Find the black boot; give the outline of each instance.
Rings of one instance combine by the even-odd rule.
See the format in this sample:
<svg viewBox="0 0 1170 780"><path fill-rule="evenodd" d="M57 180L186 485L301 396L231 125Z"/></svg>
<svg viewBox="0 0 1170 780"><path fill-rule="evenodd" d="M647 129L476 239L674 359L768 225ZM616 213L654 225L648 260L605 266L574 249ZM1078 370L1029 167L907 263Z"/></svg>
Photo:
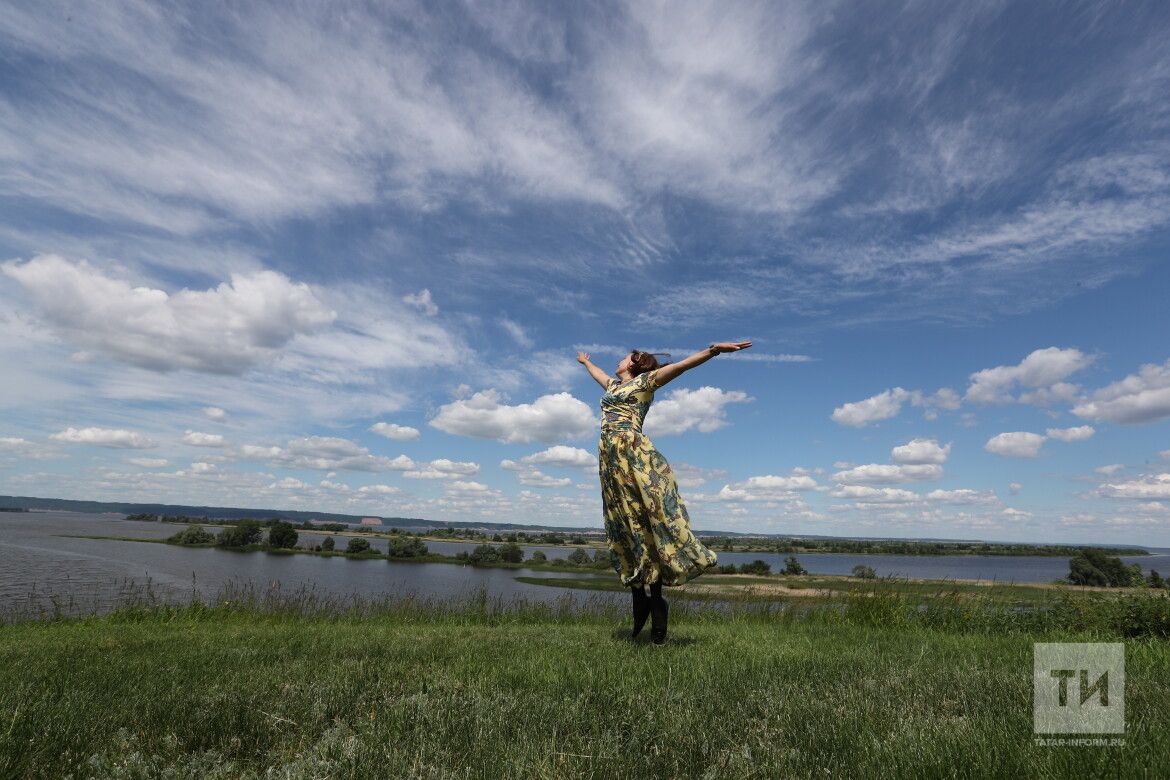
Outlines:
<svg viewBox="0 0 1170 780"><path fill-rule="evenodd" d="M632 585L633 625L631 638L637 637L651 613L650 599L647 595L642 584Z"/></svg>
<svg viewBox="0 0 1170 780"><path fill-rule="evenodd" d="M668 604L662 596L662 582L655 582L650 587L651 640L654 644L661 645L666 642L668 619Z"/></svg>

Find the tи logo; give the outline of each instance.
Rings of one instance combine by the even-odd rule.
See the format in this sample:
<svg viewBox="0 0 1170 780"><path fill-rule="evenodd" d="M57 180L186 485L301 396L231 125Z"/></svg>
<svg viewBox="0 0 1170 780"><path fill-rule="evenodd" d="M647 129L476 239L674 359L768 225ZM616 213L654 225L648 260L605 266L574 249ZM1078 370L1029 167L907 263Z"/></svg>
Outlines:
<svg viewBox="0 0 1170 780"><path fill-rule="evenodd" d="M1120 643L1035 643L1034 647L1034 731L1039 734L1115 734L1124 732L1124 698L1125 682L1124 645Z"/></svg>

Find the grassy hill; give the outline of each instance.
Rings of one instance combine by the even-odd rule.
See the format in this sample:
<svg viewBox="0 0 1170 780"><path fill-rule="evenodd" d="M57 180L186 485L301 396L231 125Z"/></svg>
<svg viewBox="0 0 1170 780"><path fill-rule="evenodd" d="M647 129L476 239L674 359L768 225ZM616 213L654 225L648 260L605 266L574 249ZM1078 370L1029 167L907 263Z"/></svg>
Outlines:
<svg viewBox="0 0 1170 780"><path fill-rule="evenodd" d="M792 603L718 609L682 599L672 601L672 633L665 648L628 640L626 610L570 596L555 605L499 604L482 597L464 604L328 602L302 596L225 593L206 604L130 606L107 616L0 626L0 777L316 777L673 777L976 776L1139 776L1150 767L1170 765L1169 599L1153 595L1077 596L1071 611L1044 618L965 599L922 604L921 596L876 592L823 608L794 610ZM1124 641L1128 650L1125 747L1047 747L1034 744L1032 729L1032 642L1039 640Z"/></svg>

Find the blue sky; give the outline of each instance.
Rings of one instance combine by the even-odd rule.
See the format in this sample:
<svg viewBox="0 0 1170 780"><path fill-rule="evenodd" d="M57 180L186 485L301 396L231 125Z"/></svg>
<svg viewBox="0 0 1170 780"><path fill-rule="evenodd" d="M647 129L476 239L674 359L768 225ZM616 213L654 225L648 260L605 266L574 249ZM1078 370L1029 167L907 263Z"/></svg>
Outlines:
<svg viewBox="0 0 1170 780"><path fill-rule="evenodd" d="M574 360L579 348L608 370L633 346L684 356L714 340L753 339L751 351L716 358L659 391L645 429L675 467L695 527L748 531L1170 544L1170 266L1170 10L1162 3L775 4L470 2L355 6L256 4L211 13L204 5L108 3L95 7L15 2L0 15L0 492L88 499L161 501L601 527L596 451L600 389Z"/></svg>

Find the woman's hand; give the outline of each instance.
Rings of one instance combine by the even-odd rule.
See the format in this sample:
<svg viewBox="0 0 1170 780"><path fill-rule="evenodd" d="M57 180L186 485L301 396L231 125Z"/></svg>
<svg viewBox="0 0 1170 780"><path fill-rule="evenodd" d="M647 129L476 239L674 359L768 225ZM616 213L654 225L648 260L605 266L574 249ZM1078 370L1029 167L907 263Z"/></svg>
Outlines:
<svg viewBox="0 0 1170 780"><path fill-rule="evenodd" d="M741 342L727 342L713 343L711 346L721 353L737 351L748 348L753 345L751 341L743 341Z"/></svg>
<svg viewBox="0 0 1170 780"><path fill-rule="evenodd" d="M577 359L579 363L584 364L588 362L590 358L589 354L582 351L577 352Z"/></svg>

